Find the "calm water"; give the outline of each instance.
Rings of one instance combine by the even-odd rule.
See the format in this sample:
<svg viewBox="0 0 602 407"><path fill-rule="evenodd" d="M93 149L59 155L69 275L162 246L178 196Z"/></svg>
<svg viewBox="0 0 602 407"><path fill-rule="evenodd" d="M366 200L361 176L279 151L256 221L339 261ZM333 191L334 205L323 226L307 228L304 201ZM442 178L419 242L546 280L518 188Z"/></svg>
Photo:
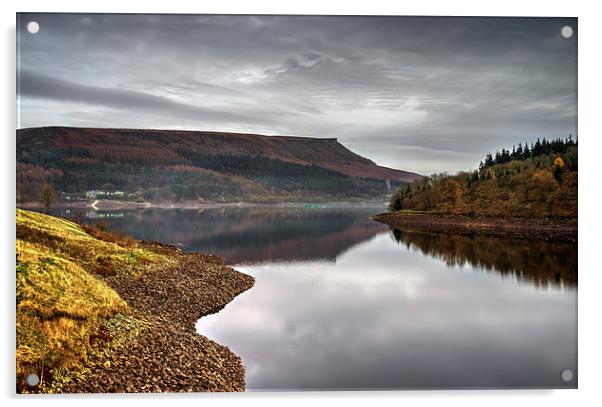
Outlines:
<svg viewBox="0 0 602 407"><path fill-rule="evenodd" d="M167 210L88 212L86 216L104 219L113 227L141 239L158 240L190 250L213 253L225 257L228 263L256 278L255 287L239 296L219 313L199 319L198 332L227 346L241 357L247 369L246 377L248 389L432 388L517 387L576 387L576 379L564 384L559 375L564 368L577 372L576 328L577 284L577 245L416 233L389 229L367 218L382 208L317 209L264 207L197 210Z"/></svg>

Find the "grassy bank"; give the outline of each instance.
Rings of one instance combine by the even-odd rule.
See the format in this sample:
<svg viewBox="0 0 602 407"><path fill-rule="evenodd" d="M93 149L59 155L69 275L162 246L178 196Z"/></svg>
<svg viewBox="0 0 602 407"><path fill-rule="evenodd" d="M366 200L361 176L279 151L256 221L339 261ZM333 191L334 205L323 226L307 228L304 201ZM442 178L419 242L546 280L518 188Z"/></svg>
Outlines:
<svg viewBox="0 0 602 407"><path fill-rule="evenodd" d="M253 279L224 265L220 258L196 254L185 254L172 247L143 242L87 226L81 226L63 219L17 209L16 220L17 239L16 246L16 305L17 339L16 358L17 392L205 391L231 391L244 389L244 368L239 358L227 349L195 333L194 324L197 318L221 308L235 296L253 285ZM41 379L39 386L27 387L24 377L35 372Z"/></svg>

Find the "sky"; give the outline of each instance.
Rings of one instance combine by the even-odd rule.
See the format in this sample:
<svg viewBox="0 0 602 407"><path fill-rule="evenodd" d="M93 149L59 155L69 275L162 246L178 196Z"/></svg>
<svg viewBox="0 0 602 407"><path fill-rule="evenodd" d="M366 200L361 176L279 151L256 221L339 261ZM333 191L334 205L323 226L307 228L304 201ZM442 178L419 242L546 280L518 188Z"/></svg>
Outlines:
<svg viewBox="0 0 602 407"><path fill-rule="evenodd" d="M19 14L17 30L18 127L61 126L203 130L334 138L350 149L382 165L425 174L446 171L450 173L475 168L486 153L541 137L551 138L577 135L577 20L573 18L457 18L428 17L145 15L76 14L26 14ZM39 31L33 35L25 29L29 21L39 22ZM567 25L573 28L574 36L565 39L560 30Z"/></svg>

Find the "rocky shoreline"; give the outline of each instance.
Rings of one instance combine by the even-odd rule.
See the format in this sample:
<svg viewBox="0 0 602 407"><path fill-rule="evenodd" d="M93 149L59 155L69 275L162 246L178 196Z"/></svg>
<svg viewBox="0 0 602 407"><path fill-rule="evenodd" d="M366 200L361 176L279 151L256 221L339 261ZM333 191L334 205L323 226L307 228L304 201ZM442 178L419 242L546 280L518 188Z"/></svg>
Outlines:
<svg viewBox="0 0 602 407"><path fill-rule="evenodd" d="M87 368L85 374L79 375L64 386L62 392L72 393L153 392L172 392L245 391L245 370L240 358L227 348L195 332L195 323L202 316L217 312L236 296L254 285L254 278L224 265L223 259L216 256L182 252L177 248L157 243L141 242L144 247L173 259L171 266L134 276L120 275L104 277L105 281L127 302L135 316L148 322L147 326L138 333L136 337L110 354L104 362ZM101 336L96 341L112 340Z"/></svg>
<svg viewBox="0 0 602 407"><path fill-rule="evenodd" d="M465 235L475 235L518 238L576 242L578 237L576 219L559 220L527 218L511 218L477 217L458 215L412 212L390 212L371 216L372 220L385 224L394 229L405 229L419 231L442 233L449 233Z"/></svg>

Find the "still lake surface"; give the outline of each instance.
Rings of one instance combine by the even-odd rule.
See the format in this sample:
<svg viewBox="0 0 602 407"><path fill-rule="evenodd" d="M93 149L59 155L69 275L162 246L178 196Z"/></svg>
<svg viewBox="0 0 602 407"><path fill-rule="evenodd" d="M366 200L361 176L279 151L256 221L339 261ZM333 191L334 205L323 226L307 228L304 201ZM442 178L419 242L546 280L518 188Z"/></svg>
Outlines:
<svg viewBox="0 0 602 407"><path fill-rule="evenodd" d="M256 278L256 286L235 298L219 313L201 318L196 325L199 333L227 346L244 360L248 390L271 389L501 388L576 387L577 375L577 244L429 234L395 230L369 220L368 216L385 210L380 207L335 207L317 208L271 207L228 207L200 210L85 211L89 223L101 218L113 228L138 238L166 242L188 250L220 255L233 267ZM576 373L568 384L560 378L564 368ZM74 209L57 211L61 216L74 217Z"/></svg>

